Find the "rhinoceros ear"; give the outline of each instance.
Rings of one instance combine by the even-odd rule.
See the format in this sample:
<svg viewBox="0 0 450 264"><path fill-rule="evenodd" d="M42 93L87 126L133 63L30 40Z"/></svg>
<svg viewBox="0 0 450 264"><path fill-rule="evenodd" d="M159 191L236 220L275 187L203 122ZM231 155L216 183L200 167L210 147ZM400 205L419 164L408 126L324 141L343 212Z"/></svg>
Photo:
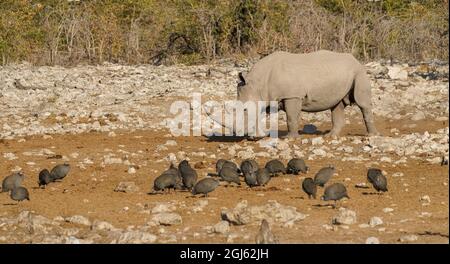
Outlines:
<svg viewBox="0 0 450 264"><path fill-rule="evenodd" d="M244 85L246 84L246 82L245 78L246 74L243 72L239 72L239 74L238 74L240 82Z"/></svg>

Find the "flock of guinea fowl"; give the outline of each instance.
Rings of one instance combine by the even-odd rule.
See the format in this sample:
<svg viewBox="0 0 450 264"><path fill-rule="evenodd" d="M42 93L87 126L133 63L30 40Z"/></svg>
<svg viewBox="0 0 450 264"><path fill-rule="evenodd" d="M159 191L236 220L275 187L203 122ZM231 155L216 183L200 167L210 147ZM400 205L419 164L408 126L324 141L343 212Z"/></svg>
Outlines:
<svg viewBox="0 0 450 264"><path fill-rule="evenodd" d="M247 159L242 162L239 167L234 162L220 158L216 163L216 173L208 173L208 177L198 180L198 175L195 169L191 167L188 161L184 160L179 163L177 169L173 164L159 176L154 180L152 193L159 193L167 191L171 189L191 191L193 195L200 194L206 196L220 185L219 180L231 184L241 185L241 177L243 177L245 183L251 188L258 186L266 186L272 177L275 177L281 174L290 174L297 175L300 173L307 173L309 169L302 158L293 158L288 162L286 167L279 159L274 159L267 162L263 168L260 168L257 162L252 159ZM309 198L316 199L317 187L325 187L324 193L321 199L325 201L338 201L344 198L349 198L346 187L341 183L335 183L325 186L332 177L335 172L335 167L330 165L320 169L315 175L314 179L309 177L305 178L302 183L302 188ZM15 201L29 200L29 191L21 185L25 175L21 172L15 172L5 178L2 183L2 188L1 192L10 192L10 198ZM60 181L69 174L70 165L66 163L57 165L50 171L46 169L41 170L38 176L38 183L39 187L44 187L51 182ZM381 192L387 192L387 180L380 169L374 168L369 168L367 174L367 179L373 186L376 191Z"/></svg>
<svg viewBox="0 0 450 264"><path fill-rule="evenodd" d="M178 165L177 169L172 163L168 169L155 179L153 189L153 193L173 189L186 189L191 191L193 195L200 194L206 196L213 191L219 186L219 181L223 181L231 184L241 185L241 175L244 179L244 182L251 188L257 186L264 186L269 183L270 179L281 174L292 174L307 173L309 169L302 158L293 158L288 162L286 167L279 159L274 159L267 162L263 168L260 168L257 162L252 159L247 159L242 162L239 167L234 162L220 158L216 163L216 173L208 173L208 177L198 181L198 175L195 169L192 168L187 160L183 160ZM337 202L343 198L349 198L346 187L341 183L335 183L325 186L335 172L334 166L328 166L322 168L316 173L314 178L305 178L302 183L302 188L309 198L316 198L317 186L325 187L324 193L321 198L325 201L333 201ZM369 168L367 174L367 178L377 192L387 192L387 180L380 169L376 168Z"/></svg>

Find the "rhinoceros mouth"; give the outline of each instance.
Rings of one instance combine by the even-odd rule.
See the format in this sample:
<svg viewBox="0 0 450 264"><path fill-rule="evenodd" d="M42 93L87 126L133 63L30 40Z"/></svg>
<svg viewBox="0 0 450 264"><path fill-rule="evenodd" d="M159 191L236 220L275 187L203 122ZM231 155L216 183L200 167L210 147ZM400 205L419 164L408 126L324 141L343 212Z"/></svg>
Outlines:
<svg viewBox="0 0 450 264"><path fill-rule="evenodd" d="M253 102L246 102L245 104L240 101L227 101L221 109L220 116L212 113L210 109L205 105L203 105L203 109L207 116L209 118L222 127L231 130L234 136L244 136L263 137L268 135L273 130L265 131L261 131L257 128L265 128L266 107L262 107L260 110L260 104ZM245 116L241 118L237 113L241 112ZM225 113L225 119L221 115ZM236 122L236 126L234 126L234 122ZM248 129L245 129L246 125Z"/></svg>

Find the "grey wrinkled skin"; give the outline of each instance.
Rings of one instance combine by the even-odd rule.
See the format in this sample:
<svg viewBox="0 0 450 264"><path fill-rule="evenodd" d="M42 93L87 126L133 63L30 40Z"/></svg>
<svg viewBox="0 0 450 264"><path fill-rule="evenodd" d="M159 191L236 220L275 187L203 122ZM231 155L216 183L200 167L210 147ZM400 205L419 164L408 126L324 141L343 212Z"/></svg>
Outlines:
<svg viewBox="0 0 450 264"><path fill-rule="evenodd" d="M53 180L60 180L67 176L70 170L70 165L65 163L66 164L61 164L57 165L52 169L50 173L52 176Z"/></svg>
<svg viewBox="0 0 450 264"><path fill-rule="evenodd" d="M305 178L302 183L302 187L303 191L307 194L310 199L312 198L316 199L316 197L317 187L312 178Z"/></svg>
<svg viewBox="0 0 450 264"><path fill-rule="evenodd" d="M29 193L27 189L23 187L20 186L13 189L10 194L10 198L15 201L22 201L26 199L26 200L30 200L29 197Z"/></svg>
<svg viewBox="0 0 450 264"><path fill-rule="evenodd" d="M316 185L323 187L330 179L333 175L335 171L335 170L334 166L330 166L322 168L315 174L314 181Z"/></svg>
<svg viewBox="0 0 450 264"><path fill-rule="evenodd" d="M204 194L205 197L209 195L207 194L215 190L219 184L220 183L216 180L211 178L205 178L197 182L197 184L193 187L192 192L193 195L200 194Z"/></svg>
<svg viewBox="0 0 450 264"><path fill-rule="evenodd" d="M229 183L235 183L239 185L241 185L239 175L235 169L230 167L226 167L224 166L219 173L220 178L224 181L228 182Z"/></svg>
<svg viewBox="0 0 450 264"><path fill-rule="evenodd" d="M188 161L184 160L185 161L180 162L179 167L179 171L181 174L183 184L186 189L191 190L197 181L198 176L196 171L189 165Z"/></svg>
<svg viewBox="0 0 450 264"><path fill-rule="evenodd" d="M337 201L345 197L347 198L351 198L347 195L347 191L346 188L343 184L339 183L335 183L325 188L324 194L321 198L325 201L334 200L332 201Z"/></svg>
<svg viewBox="0 0 450 264"><path fill-rule="evenodd" d="M267 168L259 168L256 174L257 180L257 182L259 186L264 186L270 181L271 177L269 172Z"/></svg>
<svg viewBox="0 0 450 264"><path fill-rule="evenodd" d="M309 169L306 165L303 159L298 158L294 158L290 160L287 165L287 173L290 174L298 175L301 171L303 173L307 173Z"/></svg>
<svg viewBox="0 0 450 264"><path fill-rule="evenodd" d="M279 242L277 240L271 231L269 224L266 219L263 219L261 223L259 231L255 239L256 244L275 244Z"/></svg>
<svg viewBox="0 0 450 264"><path fill-rule="evenodd" d="M23 180L25 179L25 175L21 172L16 172L4 178L4 179L2 183L2 192L8 192L12 190L17 187L20 187L21 185Z"/></svg>
<svg viewBox="0 0 450 264"><path fill-rule="evenodd" d="M265 168L268 169L269 172L272 176L280 174L286 174L286 168L282 162L276 159L272 160L270 160L270 161L266 163Z"/></svg>
<svg viewBox="0 0 450 264"><path fill-rule="evenodd" d="M51 173L46 169L42 169L39 174L38 181L39 187L44 186L44 189L46 185L53 181L53 179Z"/></svg>
<svg viewBox="0 0 450 264"><path fill-rule="evenodd" d="M240 166L240 170L245 176L245 173L256 172L259 168L259 167L255 160L251 159L247 159L242 162Z"/></svg>
<svg viewBox="0 0 450 264"><path fill-rule="evenodd" d="M385 176L383 175L381 170L379 169L374 168L370 168L368 169L367 178L368 180L378 192L386 192L388 191L387 186L387 180Z"/></svg>
<svg viewBox="0 0 450 264"><path fill-rule="evenodd" d="M325 50L321 50L310 53L297 54L281 51L275 52L263 58L252 66L248 74L239 73L239 82L237 89L237 100L244 103L249 101L254 102L262 101L267 103L274 101L282 104L287 117L288 137L298 137L299 123L301 112L317 112L331 110L332 129L326 136L338 136L345 124L344 108L355 103L361 110L367 131L372 135L378 134L374 124L374 120L372 111L371 90L370 80L363 65L349 53L338 53ZM220 125L227 126L222 122L216 120ZM267 109L260 109L262 113Z"/></svg>

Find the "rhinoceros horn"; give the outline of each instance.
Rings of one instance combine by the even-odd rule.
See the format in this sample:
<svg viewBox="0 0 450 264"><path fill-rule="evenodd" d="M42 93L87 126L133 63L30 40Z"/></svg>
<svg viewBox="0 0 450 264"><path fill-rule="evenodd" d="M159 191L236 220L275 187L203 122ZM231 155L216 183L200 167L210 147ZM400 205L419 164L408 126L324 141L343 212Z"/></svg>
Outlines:
<svg viewBox="0 0 450 264"><path fill-rule="evenodd" d="M216 119L216 117L210 113L210 109L209 111L204 105L203 108L208 117L212 119L215 122L225 128L232 130L234 133L235 131L236 130L232 127L227 126L221 121L223 120L220 120Z"/></svg>

